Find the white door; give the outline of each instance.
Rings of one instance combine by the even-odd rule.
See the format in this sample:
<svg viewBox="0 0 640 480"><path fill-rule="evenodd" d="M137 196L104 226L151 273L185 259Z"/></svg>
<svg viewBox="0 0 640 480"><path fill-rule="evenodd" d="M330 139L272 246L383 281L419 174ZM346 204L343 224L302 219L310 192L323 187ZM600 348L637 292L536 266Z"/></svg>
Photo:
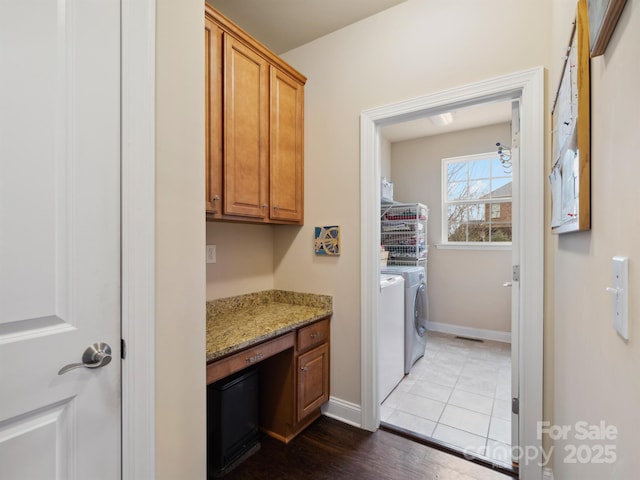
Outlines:
<svg viewBox="0 0 640 480"><path fill-rule="evenodd" d="M519 100L513 100L512 105L512 117L511 124L512 136L511 140L512 184L512 264L515 270L512 278L508 283L512 284L511 297L511 392L512 401L511 434L512 459L513 463L518 463L519 430L519 408L513 408L519 404L519 371L520 363L519 359L520 349L519 341L520 325L520 291L519 272L521 240L519 236L519 225L521 220L518 215L520 203L520 129Z"/></svg>
<svg viewBox="0 0 640 480"><path fill-rule="evenodd" d="M120 0L0 0L0 478L15 480L60 479L116 479L121 477L120 345ZM89 358L88 363L104 365L99 368L76 368L59 375L62 366L81 361L84 349L95 342L104 342L112 347L112 361Z"/></svg>

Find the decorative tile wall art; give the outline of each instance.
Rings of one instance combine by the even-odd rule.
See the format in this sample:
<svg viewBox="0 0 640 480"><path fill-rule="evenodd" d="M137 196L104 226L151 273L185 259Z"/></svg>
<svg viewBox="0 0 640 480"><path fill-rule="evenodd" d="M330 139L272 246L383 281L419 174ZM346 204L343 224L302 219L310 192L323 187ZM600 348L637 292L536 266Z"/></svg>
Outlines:
<svg viewBox="0 0 640 480"><path fill-rule="evenodd" d="M340 255L340 226L323 226L321 227L315 227L314 238L314 249L316 255L322 255L335 256Z"/></svg>

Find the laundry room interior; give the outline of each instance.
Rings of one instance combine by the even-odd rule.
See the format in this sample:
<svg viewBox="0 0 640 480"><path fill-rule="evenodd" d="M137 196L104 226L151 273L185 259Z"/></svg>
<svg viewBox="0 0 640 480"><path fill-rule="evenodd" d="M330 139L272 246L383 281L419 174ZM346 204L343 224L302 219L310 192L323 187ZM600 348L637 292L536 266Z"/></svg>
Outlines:
<svg viewBox="0 0 640 480"><path fill-rule="evenodd" d="M512 319L512 226L512 202L516 200L517 190L513 184L513 162L517 162L516 133L512 131L512 116L517 114L517 102L503 99L443 114L382 127L380 131L380 164L381 285L379 345L379 392L381 425L436 443L446 448L476 452L479 460L510 467L512 438L518 430L512 428L512 356L511 341ZM404 328L404 370L400 376L396 365L400 341L391 334L392 322ZM424 268L424 292L407 284L415 267ZM398 293L393 293L393 281L404 285L395 289L404 292L402 306L398 306ZM403 240L401 231L407 227L412 238ZM400 253L400 245L409 245L410 253ZM462 183L467 190L460 195Z"/></svg>

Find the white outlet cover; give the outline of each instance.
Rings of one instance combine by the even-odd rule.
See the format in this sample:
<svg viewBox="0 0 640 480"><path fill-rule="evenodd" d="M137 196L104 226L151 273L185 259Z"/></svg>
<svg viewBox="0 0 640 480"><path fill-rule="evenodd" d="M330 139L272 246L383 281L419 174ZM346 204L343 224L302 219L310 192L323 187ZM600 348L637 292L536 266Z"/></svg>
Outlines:
<svg viewBox="0 0 640 480"><path fill-rule="evenodd" d="M206 248L206 263L209 264L215 264L217 260L217 258L216 245L207 245Z"/></svg>

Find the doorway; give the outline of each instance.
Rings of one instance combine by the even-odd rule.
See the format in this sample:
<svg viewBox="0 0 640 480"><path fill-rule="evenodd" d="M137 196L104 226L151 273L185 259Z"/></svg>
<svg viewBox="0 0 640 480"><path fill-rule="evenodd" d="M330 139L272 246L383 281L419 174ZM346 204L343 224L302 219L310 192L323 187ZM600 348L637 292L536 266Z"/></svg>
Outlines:
<svg viewBox="0 0 640 480"><path fill-rule="evenodd" d="M428 219L417 235L422 245L425 236L426 261L422 265L425 269L429 312L424 316L426 347L422 343L422 356L404 377L393 377L395 390L381 398L381 424L386 428L406 433L511 470L511 445L517 445L517 438L512 439L511 423L517 423L517 416L511 413L511 297L518 294L512 287L512 247L517 249L517 238L512 237L512 230L517 229L518 219L513 217L512 200L519 190L514 174L515 147L499 156L496 142L505 147L518 144L511 139L518 134L518 103L507 100L476 105L441 116L392 125L381 129L382 153L382 176L393 182L393 204L382 201L381 240L393 265L405 264L408 260L402 255L406 239L397 232L412 225L404 220L389 220L389 209L402 209L414 202L426 205ZM389 348L380 347L379 365L384 373ZM380 266L384 274L402 267L391 267L391 271ZM382 326L389 316L382 313ZM517 371L512 378L517 388Z"/></svg>
<svg viewBox="0 0 640 480"><path fill-rule="evenodd" d="M535 428L542 417L542 346L543 214L543 171L544 145L543 68L533 69L362 112L361 117L361 243L362 259L361 282L362 380L362 427L373 431L378 428L380 421L380 409L377 394L377 335L379 291L379 226L378 217L380 169L380 127L425 116L431 116L477 104L495 100L520 99L522 128L520 138L521 168L518 173L522 191L518 204L513 206L522 220L514 234L521 240L514 256L519 262L519 292L517 296L518 311L512 338L519 347L513 357L520 374L516 387L512 391L520 414L516 426L521 446L542 447ZM541 467L536 461L520 462L520 478L535 478L541 476ZM520 342L526 337L527 343Z"/></svg>

